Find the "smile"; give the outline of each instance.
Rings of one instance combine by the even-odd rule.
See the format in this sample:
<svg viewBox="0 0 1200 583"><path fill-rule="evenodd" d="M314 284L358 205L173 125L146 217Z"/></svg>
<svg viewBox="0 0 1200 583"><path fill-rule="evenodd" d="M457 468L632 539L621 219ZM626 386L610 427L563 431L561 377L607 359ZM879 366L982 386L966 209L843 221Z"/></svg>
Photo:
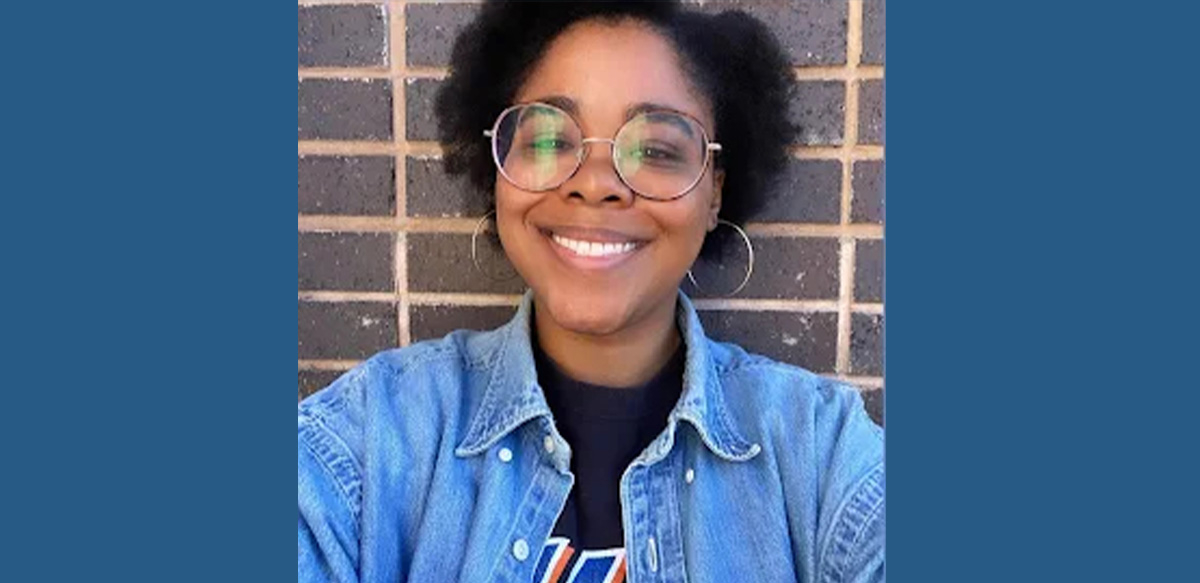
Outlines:
<svg viewBox="0 0 1200 583"><path fill-rule="evenodd" d="M568 250L577 255L588 257L609 257L629 253L636 249L637 243L632 241L620 242L597 242L572 239L553 233L550 238L557 245Z"/></svg>

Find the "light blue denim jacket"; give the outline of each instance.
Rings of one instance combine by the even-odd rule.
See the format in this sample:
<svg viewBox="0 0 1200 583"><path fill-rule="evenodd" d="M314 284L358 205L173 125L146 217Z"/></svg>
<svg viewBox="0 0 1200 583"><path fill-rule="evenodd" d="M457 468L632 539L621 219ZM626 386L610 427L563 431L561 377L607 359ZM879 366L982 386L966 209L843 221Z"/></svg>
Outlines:
<svg viewBox="0 0 1200 583"><path fill-rule="evenodd" d="M491 332L456 331L441 339L379 353L300 403L298 417L299 581L434 583L444 581L532 583L540 555L575 480L569 469L570 447L559 434L536 377L530 334L531 296L527 293L511 323ZM677 318L687 349L683 392L662 433L629 465L620 482L628 582L850 582L884 580L884 483L882 430L867 417L855 389L706 337L691 302L680 293Z"/></svg>

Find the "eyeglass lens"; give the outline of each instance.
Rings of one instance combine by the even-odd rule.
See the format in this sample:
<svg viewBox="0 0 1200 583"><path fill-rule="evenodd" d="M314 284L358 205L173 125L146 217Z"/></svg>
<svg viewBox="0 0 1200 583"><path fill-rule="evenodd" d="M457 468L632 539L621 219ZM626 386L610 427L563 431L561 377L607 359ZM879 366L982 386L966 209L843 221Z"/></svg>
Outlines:
<svg viewBox="0 0 1200 583"><path fill-rule="evenodd" d="M634 191L651 198L673 198L689 190L704 172L707 152L704 130L690 117L670 112L647 112L633 117L621 127L614 139L613 159L619 176ZM552 189L569 179L584 159L584 147L582 131L570 116L556 108L540 104L531 104L507 110L497 123L493 144L496 163L507 179L520 188L533 191Z"/></svg>

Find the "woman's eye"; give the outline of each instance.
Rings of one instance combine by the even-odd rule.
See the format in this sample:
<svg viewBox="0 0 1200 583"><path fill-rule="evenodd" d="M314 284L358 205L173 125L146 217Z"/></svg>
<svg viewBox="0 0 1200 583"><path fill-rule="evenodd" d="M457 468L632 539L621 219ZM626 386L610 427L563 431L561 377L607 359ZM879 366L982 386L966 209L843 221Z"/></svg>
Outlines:
<svg viewBox="0 0 1200 583"><path fill-rule="evenodd" d="M557 137L546 137L542 138L536 138L529 143L528 148L540 152L557 152L569 150L573 146L567 141Z"/></svg>
<svg viewBox="0 0 1200 583"><path fill-rule="evenodd" d="M635 158L645 161L649 161L670 162L678 160L678 156L673 152L669 150L661 148L649 146L643 146L633 152Z"/></svg>

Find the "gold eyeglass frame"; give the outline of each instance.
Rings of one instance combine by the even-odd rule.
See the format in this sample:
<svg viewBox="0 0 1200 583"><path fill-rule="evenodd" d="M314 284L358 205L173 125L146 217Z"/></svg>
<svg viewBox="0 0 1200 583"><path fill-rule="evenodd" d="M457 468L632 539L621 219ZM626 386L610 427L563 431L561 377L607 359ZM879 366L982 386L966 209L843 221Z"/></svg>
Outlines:
<svg viewBox="0 0 1200 583"><path fill-rule="evenodd" d="M700 183L707 171L713 157L713 153L721 151L721 144L710 141L707 130L701 122L691 115L671 109L663 109L643 111L627 120L617 131L613 138L587 137L583 138L577 151L575 168L562 180L557 183L538 190L531 190L517 183L507 175L499 158L496 139L500 123L509 113L515 110L536 105L556 111L572 121L583 134L581 124L571 114L556 106L547 103L534 101L516 104L504 109L497 117L491 129L483 130L483 136L490 138L492 158L497 170L505 180L517 188L531 192L545 192L558 188L577 174L590 150L590 143L608 143L610 147L610 158L613 168L621 182L635 194L645 199L664 202L675 200L687 195ZM634 188L622 173L618 164L619 152L616 148L616 139L634 119L655 113L668 113L684 117L693 122L700 132L705 148L705 159L696 178L678 194L665 198L647 195Z"/></svg>

